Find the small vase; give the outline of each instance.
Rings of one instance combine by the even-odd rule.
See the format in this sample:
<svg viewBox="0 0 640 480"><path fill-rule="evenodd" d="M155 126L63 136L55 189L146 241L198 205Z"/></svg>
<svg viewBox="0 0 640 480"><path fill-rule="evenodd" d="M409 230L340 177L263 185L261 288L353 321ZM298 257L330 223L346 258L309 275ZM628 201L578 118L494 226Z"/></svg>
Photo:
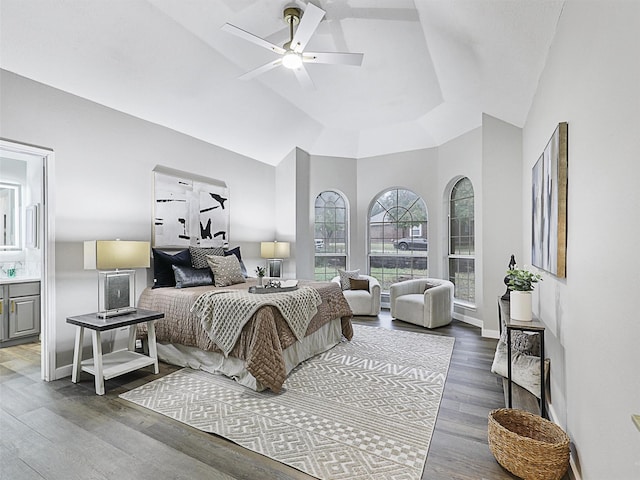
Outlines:
<svg viewBox="0 0 640 480"><path fill-rule="evenodd" d="M263 277L258 277L257 280L257 285L258 287L262 287L263 285Z"/></svg>
<svg viewBox="0 0 640 480"><path fill-rule="evenodd" d="M521 321L532 321L532 291L510 291L510 315L511 319Z"/></svg>

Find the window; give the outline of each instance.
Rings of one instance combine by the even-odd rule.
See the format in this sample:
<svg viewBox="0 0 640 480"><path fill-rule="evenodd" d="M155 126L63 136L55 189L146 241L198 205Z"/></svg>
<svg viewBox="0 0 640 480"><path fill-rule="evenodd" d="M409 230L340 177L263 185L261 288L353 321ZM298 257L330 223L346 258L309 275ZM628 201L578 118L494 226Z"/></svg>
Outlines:
<svg viewBox="0 0 640 480"><path fill-rule="evenodd" d="M428 270L427 211L425 202L420 196L409 190L403 189L392 189L383 193L373 202L369 214L369 273L380 281L382 291L388 292L390 285L396 282L417 277L427 277Z"/></svg>
<svg viewBox="0 0 640 480"><path fill-rule="evenodd" d="M333 191L324 191L317 196L315 202L315 226L314 230L315 270L314 276L317 281L328 281L338 275L337 269L346 269L347 261L347 214L346 201L340 193Z"/></svg>
<svg viewBox="0 0 640 480"><path fill-rule="evenodd" d="M464 302L475 304L475 250L474 245L475 241L474 226L474 191L471 181L465 177L456 182L451 192L449 204L449 250L448 260L449 280L455 284L455 299Z"/></svg>

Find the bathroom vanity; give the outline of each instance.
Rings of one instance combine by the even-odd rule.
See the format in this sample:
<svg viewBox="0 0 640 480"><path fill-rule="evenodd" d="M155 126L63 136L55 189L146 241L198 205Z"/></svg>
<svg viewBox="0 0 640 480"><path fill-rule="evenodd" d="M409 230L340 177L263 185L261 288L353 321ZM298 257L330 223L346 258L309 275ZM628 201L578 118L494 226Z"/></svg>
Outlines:
<svg viewBox="0 0 640 480"><path fill-rule="evenodd" d="M39 341L41 312L40 289L40 281L31 279L1 279L0 284L0 318L1 322L0 335L0 348L25 343Z"/></svg>

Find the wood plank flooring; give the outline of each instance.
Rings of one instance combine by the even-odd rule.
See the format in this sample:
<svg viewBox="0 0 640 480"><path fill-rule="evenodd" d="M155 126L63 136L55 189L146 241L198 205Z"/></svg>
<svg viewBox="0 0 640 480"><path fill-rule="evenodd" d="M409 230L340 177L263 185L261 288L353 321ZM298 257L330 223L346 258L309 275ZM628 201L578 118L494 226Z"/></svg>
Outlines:
<svg viewBox="0 0 640 480"><path fill-rule="evenodd" d="M308 475L240 447L222 438L205 433L120 399L117 395L178 369L162 363L157 377L147 368L105 382L105 396L95 396L93 377L83 372L80 384L72 384L69 378L47 383L40 380L40 351L38 343L0 349L0 478L16 480L29 479L65 480L80 479L154 479L248 479L312 479ZM456 340L442 402L422 479L496 480L517 478L507 472L495 461L487 445L487 417L490 410L504 406L502 381L489 371L497 341L482 338L478 328L454 320L451 325L430 331L391 319L387 310L377 318L357 317L353 322L367 325L453 336Z"/></svg>

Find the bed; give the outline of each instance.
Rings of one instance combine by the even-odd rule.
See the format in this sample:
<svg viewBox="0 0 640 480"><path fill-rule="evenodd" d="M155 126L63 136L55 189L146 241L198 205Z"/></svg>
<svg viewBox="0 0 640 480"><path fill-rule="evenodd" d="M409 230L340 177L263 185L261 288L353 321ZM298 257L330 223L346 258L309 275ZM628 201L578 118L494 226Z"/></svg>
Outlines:
<svg viewBox="0 0 640 480"><path fill-rule="evenodd" d="M235 338L232 345L225 346L213 340L215 332L211 331L211 319L203 315L212 309L203 308L203 300L227 296L265 297L265 304L270 297L287 294L256 295L248 293L248 289L256 285L256 279L249 279L244 283L223 287L203 286L184 288L145 288L137 304L141 308L164 312L165 318L155 322L159 359L167 363L223 374L256 391L268 389L279 393L289 372L301 362L333 347L345 338L349 341L353 335L351 320L352 312L339 286L332 282L299 281L298 287L301 291L310 290L319 298L316 312L301 331L299 325L292 328L279 307L269 304L261 305L252 313ZM138 338L146 339L146 323L138 326ZM223 323L214 328L225 327Z"/></svg>

